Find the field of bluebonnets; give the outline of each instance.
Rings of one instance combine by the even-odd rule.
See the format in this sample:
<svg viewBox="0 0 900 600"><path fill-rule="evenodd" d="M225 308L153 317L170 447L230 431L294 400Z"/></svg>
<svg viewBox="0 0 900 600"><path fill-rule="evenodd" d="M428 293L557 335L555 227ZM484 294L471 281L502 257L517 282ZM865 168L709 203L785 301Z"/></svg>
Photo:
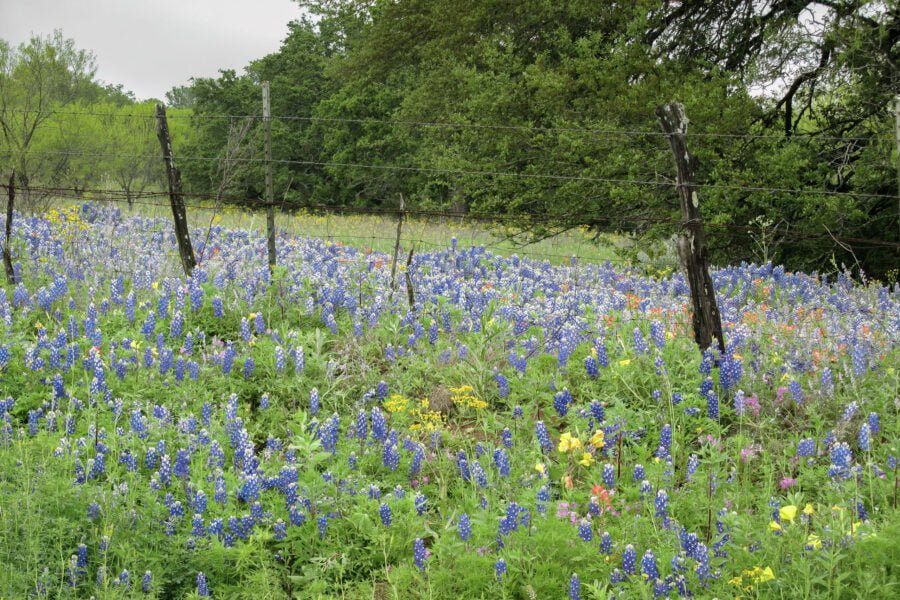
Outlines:
<svg viewBox="0 0 900 600"><path fill-rule="evenodd" d="M18 282L0 296L0 596L8 598L607 598L843 598L900 596L900 558L897 473L900 290L882 285L749 264L718 269L714 275L727 337L724 352L698 353L689 327L687 287L681 274L655 278L620 263L548 262L498 255L448 239L443 249L415 253L410 269L417 304L410 310L405 285L390 293L390 256L367 249L284 233L278 239L280 265L270 278L262 234L217 226L194 234L201 265L188 280L179 274L169 220L125 216L116 209L86 204L18 220L13 234Z"/></svg>

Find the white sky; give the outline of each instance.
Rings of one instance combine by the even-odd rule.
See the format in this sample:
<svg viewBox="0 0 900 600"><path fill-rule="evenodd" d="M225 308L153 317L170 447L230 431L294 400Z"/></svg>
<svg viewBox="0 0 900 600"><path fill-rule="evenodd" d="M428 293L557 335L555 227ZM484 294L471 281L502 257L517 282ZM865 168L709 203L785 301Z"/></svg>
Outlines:
<svg viewBox="0 0 900 600"><path fill-rule="evenodd" d="M97 77L108 83L121 84L141 99L151 98L164 99L164 93L176 85L187 84L190 77L215 77L220 69L232 68L240 73L250 61L277 50L287 33L287 24L303 15L299 6L290 0L0 0L0 37L15 45L25 41L33 34L49 34L55 29L61 29L65 37L74 39L77 48L90 50L96 55L98 69Z"/></svg>

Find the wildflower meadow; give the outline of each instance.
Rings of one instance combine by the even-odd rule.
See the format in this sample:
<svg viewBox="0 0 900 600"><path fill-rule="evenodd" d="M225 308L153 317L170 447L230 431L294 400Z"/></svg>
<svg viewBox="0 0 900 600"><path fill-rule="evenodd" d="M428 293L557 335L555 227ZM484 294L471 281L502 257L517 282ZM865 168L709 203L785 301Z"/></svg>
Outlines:
<svg viewBox="0 0 900 600"><path fill-rule="evenodd" d="M727 346L701 353L693 341L687 283L681 273L651 274L620 261L543 260L493 252L449 237L438 247L417 250L392 287L390 255L282 230L277 241L279 267L269 273L264 234L219 223L193 232L199 265L188 279L181 275L170 221L89 203L16 218L12 242L17 280L0 297L0 598L572 598L900 598L900 522L897 463L900 428L900 287L833 274L788 272L779 266L744 264L718 268L713 273Z"/></svg>

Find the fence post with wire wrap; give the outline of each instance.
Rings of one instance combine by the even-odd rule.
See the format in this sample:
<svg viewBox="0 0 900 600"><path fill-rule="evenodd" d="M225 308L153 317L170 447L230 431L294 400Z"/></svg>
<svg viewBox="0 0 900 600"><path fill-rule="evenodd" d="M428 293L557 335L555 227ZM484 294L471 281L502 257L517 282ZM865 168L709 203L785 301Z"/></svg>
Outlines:
<svg viewBox="0 0 900 600"><path fill-rule="evenodd" d="M698 159L689 153L686 141L688 120L682 104L673 102L658 106L656 112L662 129L670 145L674 157L677 174L677 185L682 215L682 229L678 244L679 256L686 271L692 300L692 321L695 340L701 351L705 351L716 339L720 352L725 350L721 320L715 296L715 291L709 268L709 256L705 241L705 234L699 208L699 199L694 174Z"/></svg>
<svg viewBox="0 0 900 600"><path fill-rule="evenodd" d="M170 202L173 214L175 233L182 265L186 276L190 276L196 264L187 223L186 211L182 194L180 173L175 164L164 104L158 103L156 107L157 133L161 146L167 174Z"/></svg>
<svg viewBox="0 0 900 600"><path fill-rule="evenodd" d="M15 272L13 266L11 257L10 242L12 226L15 195L15 169L10 175L8 189L8 197L6 210L5 235L2 252L4 267L7 280L10 285L15 285Z"/></svg>

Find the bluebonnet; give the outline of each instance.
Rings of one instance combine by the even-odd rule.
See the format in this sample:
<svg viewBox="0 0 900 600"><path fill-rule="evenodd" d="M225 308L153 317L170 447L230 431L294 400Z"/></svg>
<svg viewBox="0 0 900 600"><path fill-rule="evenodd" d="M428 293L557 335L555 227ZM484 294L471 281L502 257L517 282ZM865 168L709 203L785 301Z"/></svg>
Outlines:
<svg viewBox="0 0 900 600"><path fill-rule="evenodd" d="M421 492L417 492L414 498L414 506L416 511L418 515L422 515L426 512L427 508L427 498Z"/></svg>
<svg viewBox="0 0 900 600"><path fill-rule="evenodd" d="M198 596L203 597L210 597L211 595L209 587L205 576L203 572L199 572L196 577L197 592Z"/></svg>
<svg viewBox="0 0 900 600"><path fill-rule="evenodd" d="M562 391L558 392L554 396L554 408L561 417L565 417L567 413L569 404L572 400L572 395L565 387Z"/></svg>
<svg viewBox="0 0 900 600"><path fill-rule="evenodd" d="M376 406L371 409L371 416L372 436L378 441L383 442L387 436L387 424L384 416L380 409Z"/></svg>
<svg viewBox="0 0 900 600"><path fill-rule="evenodd" d="M852 419L855 415L859 408L859 405L857 401L851 401L845 409L842 416L842 421L848 421Z"/></svg>
<svg viewBox="0 0 900 600"><path fill-rule="evenodd" d="M340 420L338 415L335 413L319 427L319 436L323 449L335 455L340 432L339 429Z"/></svg>
<svg viewBox="0 0 900 600"><path fill-rule="evenodd" d="M510 471L510 461L508 453L504 449L496 448L493 454L493 459L496 467L501 477L509 477Z"/></svg>
<svg viewBox="0 0 900 600"><path fill-rule="evenodd" d="M664 327L662 323L658 321L653 321L650 326L650 330L651 338L656 346L660 349L664 347L665 343L665 334Z"/></svg>
<svg viewBox="0 0 900 600"><path fill-rule="evenodd" d="M569 596L570 600L582 600L581 589L581 582L578 575L573 573L570 579L569 584Z"/></svg>
<svg viewBox="0 0 900 600"><path fill-rule="evenodd" d="M639 327L634 327L633 333L634 349L638 355L645 354L649 351L649 347Z"/></svg>
<svg viewBox="0 0 900 600"><path fill-rule="evenodd" d="M413 556L415 564L419 570L424 572L425 568L425 564L427 557L427 551L425 547L424 542L421 538L416 538L413 543Z"/></svg>
<svg viewBox="0 0 900 600"><path fill-rule="evenodd" d="M658 569L656 558L651 549L648 549L643 556L641 562L641 572L648 577L651 581L654 581L660 577L660 573Z"/></svg>
<svg viewBox="0 0 900 600"><path fill-rule="evenodd" d="M592 417L599 425L605 421L605 410L603 404L596 400L592 400L590 404L590 410Z"/></svg>
<svg viewBox="0 0 900 600"><path fill-rule="evenodd" d="M871 430L868 422L864 422L860 427L858 435L858 445L860 450L867 452L871 450Z"/></svg>
<svg viewBox="0 0 900 600"><path fill-rule="evenodd" d="M608 531L604 531L601 537L600 552L606 555L611 555L613 551L612 541L611 537Z"/></svg>
<svg viewBox="0 0 900 600"><path fill-rule="evenodd" d="M195 513L192 519L192 528L191 535L195 537L204 537L206 533L203 516L199 513Z"/></svg>
<svg viewBox="0 0 900 600"><path fill-rule="evenodd" d="M634 545L628 544L623 552L622 563L622 570L629 575L634 575L637 573L636 564L637 559Z"/></svg>
<svg viewBox="0 0 900 600"><path fill-rule="evenodd" d="M657 458L664 459L670 455L672 438L672 428L670 424L666 424L661 428L659 445L655 454Z"/></svg>
<svg viewBox="0 0 900 600"><path fill-rule="evenodd" d="M578 531L578 537L585 542L590 542L593 538L593 533L591 523L588 519L583 519L579 522Z"/></svg>
<svg viewBox="0 0 900 600"><path fill-rule="evenodd" d="M546 426L543 421L537 421L535 424L536 435L541 448L544 453L548 453L552 452L553 448Z"/></svg>
<svg viewBox="0 0 900 600"><path fill-rule="evenodd" d="M471 464L471 471L474 478L477 486L482 489L487 488L489 484L488 480L487 475L484 470L481 466L478 460L473 460Z"/></svg>
<svg viewBox="0 0 900 600"><path fill-rule="evenodd" d="M498 580L502 580L503 575L507 572L507 564L504 558L499 558L495 564L495 575Z"/></svg>
<svg viewBox="0 0 900 600"><path fill-rule="evenodd" d="M697 454L691 454L688 458L687 464L686 475L686 480L690 481L692 479L698 468L700 463L700 460Z"/></svg>
<svg viewBox="0 0 900 600"><path fill-rule="evenodd" d="M384 526L390 526L392 522L392 512L390 507L387 503L382 503L379 508L379 515L381 521Z"/></svg>
<svg viewBox="0 0 900 600"><path fill-rule="evenodd" d="M615 470L612 464L606 463L603 467L602 476L604 484L607 488L611 489L615 487Z"/></svg>
<svg viewBox="0 0 900 600"><path fill-rule="evenodd" d="M281 346L276 346L275 351L275 363L276 373L280 374L284 373L286 357L284 348Z"/></svg>
<svg viewBox="0 0 900 600"><path fill-rule="evenodd" d="M792 397L797 404L802 404L804 399L804 395L801 387L799 383L795 378L789 384L789 389L791 393Z"/></svg>
<svg viewBox="0 0 900 600"><path fill-rule="evenodd" d="M633 481L638 482L644 480L645 476L645 470L642 464L635 464L633 468Z"/></svg>
<svg viewBox="0 0 900 600"><path fill-rule="evenodd" d="M707 402L707 415L709 419L715 420L719 420L719 402L718 397L714 391L710 391L706 394Z"/></svg>
<svg viewBox="0 0 900 600"><path fill-rule="evenodd" d="M829 470L829 476L833 478L845 478L849 476L850 463L852 459L852 454L849 447L845 442L840 444L836 444L831 448L830 455L832 464Z"/></svg>
<svg viewBox="0 0 900 600"><path fill-rule="evenodd" d="M498 385L498 396L501 398L505 398L509 396L510 390L509 383L506 377L502 373L498 373L495 377Z"/></svg>
<svg viewBox="0 0 900 600"><path fill-rule="evenodd" d="M816 449L816 444L814 439L810 438L804 438L798 442L796 455L800 457L810 457L815 455Z"/></svg>
<svg viewBox="0 0 900 600"><path fill-rule="evenodd" d="M591 379L597 379L599 372L597 361L592 355L585 356L584 362L585 368L588 375Z"/></svg>
<svg viewBox="0 0 900 600"><path fill-rule="evenodd" d="M867 419L871 434L877 434L881 432L879 417L876 412L869 412Z"/></svg>
<svg viewBox="0 0 900 600"><path fill-rule="evenodd" d="M464 541L468 541L471 537L471 526L470 519L467 513L462 513L459 518L457 528L460 539Z"/></svg>
<svg viewBox="0 0 900 600"><path fill-rule="evenodd" d="M382 459L383 465L393 471L399 467L400 459L400 455L396 445L390 443L386 443L383 448L382 453Z"/></svg>
<svg viewBox="0 0 900 600"><path fill-rule="evenodd" d="M669 500L668 495L665 489L661 489L657 492L657 496L655 502L655 516L666 522L668 521L668 502Z"/></svg>

